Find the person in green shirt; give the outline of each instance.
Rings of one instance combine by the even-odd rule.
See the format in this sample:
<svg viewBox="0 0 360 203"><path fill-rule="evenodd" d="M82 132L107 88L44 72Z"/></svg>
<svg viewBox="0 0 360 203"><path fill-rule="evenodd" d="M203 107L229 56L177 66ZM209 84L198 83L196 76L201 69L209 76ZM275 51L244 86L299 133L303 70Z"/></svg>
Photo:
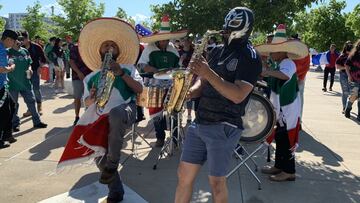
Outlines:
<svg viewBox="0 0 360 203"><path fill-rule="evenodd" d="M170 31L170 27L169 16L165 15L162 18L161 26L159 31L148 36L142 37L141 41L148 44L143 51L139 60L137 64L141 71L147 73L149 78L152 78L152 75L158 71L164 69L170 69L177 68L181 65L179 63L180 57L178 51L170 41L172 39L179 39L185 37L187 34L187 30L172 32ZM157 108L149 108L149 112L150 116L154 118L154 124L157 140L155 146L158 147L163 147L165 142L165 138L166 120L162 115L163 107ZM178 131L174 130L174 135L176 135ZM174 119L174 123L177 123L176 119ZM173 141L176 143L176 140Z"/></svg>
<svg viewBox="0 0 360 203"><path fill-rule="evenodd" d="M52 55L51 53L55 44L56 37L52 37L49 39L49 43L45 45L44 52L45 52L45 56L49 65L49 81L46 82L53 82L54 78L55 65L54 64L53 60L54 60Z"/></svg>
<svg viewBox="0 0 360 203"><path fill-rule="evenodd" d="M20 92L28 108L31 113L34 126L34 128L46 128L48 124L41 123L40 116L35 106L35 98L30 80L32 73L31 66L32 60L29 53L26 49L21 47L21 38L19 42L18 40L13 47L7 50L7 53L10 60L14 61L15 66L15 70L8 74L9 81L8 86L9 84L9 90L10 94L16 103L15 112L12 119L13 131L17 133L20 129L20 120L18 114L18 106L19 108L18 100L18 96Z"/></svg>

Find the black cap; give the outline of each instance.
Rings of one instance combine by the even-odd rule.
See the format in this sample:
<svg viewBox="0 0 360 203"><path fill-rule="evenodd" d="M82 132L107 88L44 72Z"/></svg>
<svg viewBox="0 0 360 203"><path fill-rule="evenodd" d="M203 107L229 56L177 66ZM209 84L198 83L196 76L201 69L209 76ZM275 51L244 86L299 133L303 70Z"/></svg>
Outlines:
<svg viewBox="0 0 360 203"><path fill-rule="evenodd" d="M12 39L17 40L18 36L18 35L15 31L11 30L5 30L2 35L2 38L7 37Z"/></svg>

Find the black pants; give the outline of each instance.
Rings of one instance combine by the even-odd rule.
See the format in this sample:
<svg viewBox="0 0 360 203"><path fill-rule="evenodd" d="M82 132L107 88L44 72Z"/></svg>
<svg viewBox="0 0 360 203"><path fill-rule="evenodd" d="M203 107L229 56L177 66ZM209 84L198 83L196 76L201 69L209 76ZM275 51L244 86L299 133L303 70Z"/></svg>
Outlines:
<svg viewBox="0 0 360 203"><path fill-rule="evenodd" d="M6 98L4 103L0 108L0 142L2 142L6 140L10 137L12 136L12 118L15 111L15 104L11 98L9 92ZM3 87L0 91L0 99L2 98L5 93L5 88Z"/></svg>
<svg viewBox="0 0 360 203"><path fill-rule="evenodd" d="M328 76L330 72L331 77L330 78L330 88L332 88L334 83L335 72L336 70L335 68L331 68L325 67L324 74L323 87L326 88L327 84Z"/></svg>
<svg viewBox="0 0 360 203"><path fill-rule="evenodd" d="M276 144L275 161L275 167L287 173L294 174L295 172L295 157L292 153L288 134L286 127L286 125L282 127L278 124L277 123L277 127L275 137Z"/></svg>

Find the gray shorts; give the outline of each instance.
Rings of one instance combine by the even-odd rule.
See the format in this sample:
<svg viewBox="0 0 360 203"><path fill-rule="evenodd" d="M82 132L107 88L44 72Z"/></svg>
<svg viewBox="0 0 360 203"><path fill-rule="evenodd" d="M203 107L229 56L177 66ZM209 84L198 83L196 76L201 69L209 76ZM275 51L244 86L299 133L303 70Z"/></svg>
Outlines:
<svg viewBox="0 0 360 203"><path fill-rule="evenodd" d="M79 80L74 80L72 81L73 89L73 95L74 99L81 99L84 91L84 88L83 81Z"/></svg>
<svg viewBox="0 0 360 203"><path fill-rule="evenodd" d="M225 124L205 125L197 124L194 121L188 128L183 147L183 153L182 151L181 161L187 162L189 163L203 165L207 159L208 163L210 176L220 177L225 176L229 171L229 166L233 152L239 141L241 133L241 129L229 126Z"/></svg>

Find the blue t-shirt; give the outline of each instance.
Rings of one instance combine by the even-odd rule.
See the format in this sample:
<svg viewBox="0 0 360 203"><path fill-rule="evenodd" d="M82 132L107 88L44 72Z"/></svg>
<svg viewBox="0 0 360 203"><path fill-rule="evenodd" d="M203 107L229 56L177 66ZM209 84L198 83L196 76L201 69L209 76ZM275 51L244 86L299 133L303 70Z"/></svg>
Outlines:
<svg viewBox="0 0 360 203"><path fill-rule="evenodd" d="M8 66L7 52L2 42L0 42L0 68L4 68L4 67ZM0 73L0 89L2 89L3 88L6 83L7 85L7 74L5 73Z"/></svg>

